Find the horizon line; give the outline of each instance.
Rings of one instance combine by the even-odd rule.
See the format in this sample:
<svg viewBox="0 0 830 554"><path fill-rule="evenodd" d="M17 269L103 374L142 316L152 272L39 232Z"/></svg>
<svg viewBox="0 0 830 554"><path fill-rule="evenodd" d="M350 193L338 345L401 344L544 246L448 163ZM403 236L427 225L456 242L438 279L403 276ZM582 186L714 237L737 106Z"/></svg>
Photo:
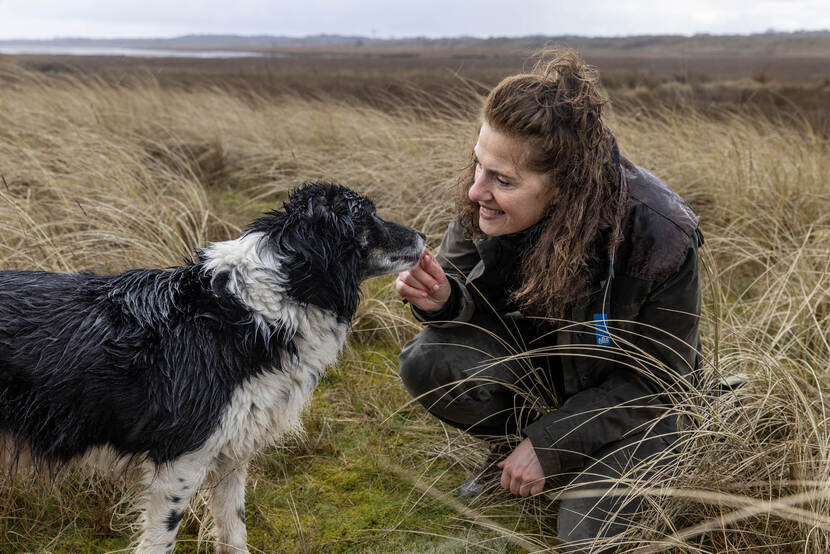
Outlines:
<svg viewBox="0 0 830 554"><path fill-rule="evenodd" d="M65 40L82 41L159 41L203 37L216 37L262 39L268 38L297 40L319 38L325 37L376 42L432 41L451 40L478 40L483 41L505 39L513 40L546 38L551 39L575 38L580 39L618 39L652 37L680 37L685 38L708 37L739 37L830 34L830 29L802 29L791 31L783 31L769 29L765 31L743 33L739 32L727 33L696 32L692 33L650 33L615 35L545 34L509 35L461 35L439 36L414 35L395 37L384 37L330 33L321 33L298 35L283 34L279 35L271 34L201 33L189 33L170 36L127 36L99 37L77 36L53 36L48 38L0 37L0 42L48 42Z"/></svg>

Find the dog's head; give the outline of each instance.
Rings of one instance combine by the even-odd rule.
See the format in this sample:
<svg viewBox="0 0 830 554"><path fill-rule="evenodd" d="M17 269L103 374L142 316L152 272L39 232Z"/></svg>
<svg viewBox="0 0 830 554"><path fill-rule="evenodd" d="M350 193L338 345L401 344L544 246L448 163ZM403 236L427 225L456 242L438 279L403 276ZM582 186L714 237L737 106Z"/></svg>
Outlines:
<svg viewBox="0 0 830 554"><path fill-rule="evenodd" d="M402 271L410 268L416 264L425 246L424 235L414 229L381 219L371 201L342 186L328 183L315 182L305 184L294 191L284 205L284 211L274 211L253 222L246 233L263 233L263 242L260 247L270 250L286 279L286 292L301 302L314 304L333 311L344 318L350 319L357 306L360 282L371 277Z"/></svg>

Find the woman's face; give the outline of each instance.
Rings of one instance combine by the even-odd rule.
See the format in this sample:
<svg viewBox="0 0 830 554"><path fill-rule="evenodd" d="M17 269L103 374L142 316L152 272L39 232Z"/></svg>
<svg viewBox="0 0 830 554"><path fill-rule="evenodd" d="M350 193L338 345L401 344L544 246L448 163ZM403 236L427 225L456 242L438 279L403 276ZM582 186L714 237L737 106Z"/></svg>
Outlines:
<svg viewBox="0 0 830 554"><path fill-rule="evenodd" d="M525 140L502 133L492 128L485 122L481 128L477 143L474 148L476 166L474 182L468 193L468 198L479 205L479 226L482 232L490 237L518 232L528 228L539 221L546 211L552 199L552 187L548 186L546 175L523 167L526 151L529 146Z"/></svg>

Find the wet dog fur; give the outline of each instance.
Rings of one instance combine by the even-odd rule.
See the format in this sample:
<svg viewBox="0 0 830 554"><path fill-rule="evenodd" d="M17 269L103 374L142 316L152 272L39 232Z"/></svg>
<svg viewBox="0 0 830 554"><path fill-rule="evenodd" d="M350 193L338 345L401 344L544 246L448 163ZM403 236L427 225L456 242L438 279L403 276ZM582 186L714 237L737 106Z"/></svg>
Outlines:
<svg viewBox="0 0 830 554"><path fill-rule="evenodd" d="M6 462L15 468L26 458L42 471L54 471L74 462L108 453L123 465L139 468L144 489L138 553L172 552L180 521L194 493L206 483L218 552L247 552L244 504L247 461L265 445L300 427L300 414L328 365L335 362L358 304L360 283L369 277L401 271L415 265L424 247L424 236L415 230L378 218L372 202L343 187L327 183L309 183L295 190L281 211L273 211L253 222L239 238L212 244L198 252L198 262L167 270L137 269L115 275L67 274L33 271L0 271L0 440Z"/></svg>

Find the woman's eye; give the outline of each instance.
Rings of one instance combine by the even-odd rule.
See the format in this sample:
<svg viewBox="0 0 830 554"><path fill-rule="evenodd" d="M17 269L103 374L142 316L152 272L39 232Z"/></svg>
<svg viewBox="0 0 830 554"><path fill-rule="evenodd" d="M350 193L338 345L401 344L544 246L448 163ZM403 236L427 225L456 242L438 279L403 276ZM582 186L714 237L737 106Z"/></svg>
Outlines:
<svg viewBox="0 0 830 554"><path fill-rule="evenodd" d="M496 179L497 181L500 185L509 186L511 183L503 178L504 177L496 176Z"/></svg>

